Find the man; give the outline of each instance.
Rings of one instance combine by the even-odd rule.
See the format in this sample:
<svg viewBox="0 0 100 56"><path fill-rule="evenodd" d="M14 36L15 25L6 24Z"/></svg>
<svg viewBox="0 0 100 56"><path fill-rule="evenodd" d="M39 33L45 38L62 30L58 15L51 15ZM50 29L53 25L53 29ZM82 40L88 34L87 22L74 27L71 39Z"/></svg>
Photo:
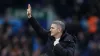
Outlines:
<svg viewBox="0 0 100 56"><path fill-rule="evenodd" d="M27 12L28 18L29 23L32 25L32 26L36 32L39 37L41 37L42 40L45 41L45 47L42 51L40 55L41 56L74 56L75 47L75 43L73 39L73 36L72 36L65 32L65 24L61 21L58 20L53 22L51 25L50 32L47 31L41 27L39 23L35 20L36 19L32 17L31 12L31 7L29 3L28 6Z"/></svg>

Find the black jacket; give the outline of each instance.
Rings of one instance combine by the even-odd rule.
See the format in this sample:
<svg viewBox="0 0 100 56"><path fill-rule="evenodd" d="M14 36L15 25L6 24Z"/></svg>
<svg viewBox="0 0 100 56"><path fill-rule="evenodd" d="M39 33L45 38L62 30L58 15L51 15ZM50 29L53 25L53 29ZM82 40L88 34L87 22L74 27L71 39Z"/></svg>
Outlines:
<svg viewBox="0 0 100 56"><path fill-rule="evenodd" d="M32 26L36 32L39 37L44 41L45 41L45 46L41 52L40 56L74 56L75 47L75 43L73 39L73 38L74 37L69 34L65 32L63 32L63 36L62 34L60 41L58 42L60 43L55 46L53 46L54 41L55 41L54 37L50 36L49 32L50 34L50 32L47 31L41 27L39 23L35 20L36 19L32 17L28 20L29 22Z"/></svg>

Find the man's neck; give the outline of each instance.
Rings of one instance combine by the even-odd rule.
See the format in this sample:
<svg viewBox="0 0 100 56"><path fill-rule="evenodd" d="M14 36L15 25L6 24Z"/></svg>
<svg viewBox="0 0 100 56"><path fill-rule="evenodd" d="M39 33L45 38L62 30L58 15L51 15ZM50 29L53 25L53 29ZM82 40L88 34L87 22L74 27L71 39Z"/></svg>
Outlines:
<svg viewBox="0 0 100 56"><path fill-rule="evenodd" d="M55 38L56 39L60 38L62 35L62 33L60 33L54 36Z"/></svg>

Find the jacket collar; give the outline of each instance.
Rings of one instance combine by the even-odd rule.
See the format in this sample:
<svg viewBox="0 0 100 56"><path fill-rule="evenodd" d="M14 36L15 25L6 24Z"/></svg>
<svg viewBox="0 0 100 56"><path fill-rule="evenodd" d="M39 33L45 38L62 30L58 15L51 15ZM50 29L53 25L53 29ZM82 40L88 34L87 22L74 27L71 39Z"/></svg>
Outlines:
<svg viewBox="0 0 100 56"><path fill-rule="evenodd" d="M61 35L60 41L70 42L74 42L73 37L74 36L72 36L66 32L63 32L62 37ZM52 36L49 38L54 41L55 41L55 38Z"/></svg>
<svg viewBox="0 0 100 56"><path fill-rule="evenodd" d="M60 41L70 42L74 42L73 38L74 37L66 32L65 31L61 37Z"/></svg>

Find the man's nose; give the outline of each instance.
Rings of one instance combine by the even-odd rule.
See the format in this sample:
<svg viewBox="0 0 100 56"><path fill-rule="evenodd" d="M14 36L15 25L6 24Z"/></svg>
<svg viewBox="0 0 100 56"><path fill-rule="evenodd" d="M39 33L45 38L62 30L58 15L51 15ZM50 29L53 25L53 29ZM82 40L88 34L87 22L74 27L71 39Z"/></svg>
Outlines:
<svg viewBox="0 0 100 56"><path fill-rule="evenodd" d="M52 29L48 30L51 31L51 30Z"/></svg>

